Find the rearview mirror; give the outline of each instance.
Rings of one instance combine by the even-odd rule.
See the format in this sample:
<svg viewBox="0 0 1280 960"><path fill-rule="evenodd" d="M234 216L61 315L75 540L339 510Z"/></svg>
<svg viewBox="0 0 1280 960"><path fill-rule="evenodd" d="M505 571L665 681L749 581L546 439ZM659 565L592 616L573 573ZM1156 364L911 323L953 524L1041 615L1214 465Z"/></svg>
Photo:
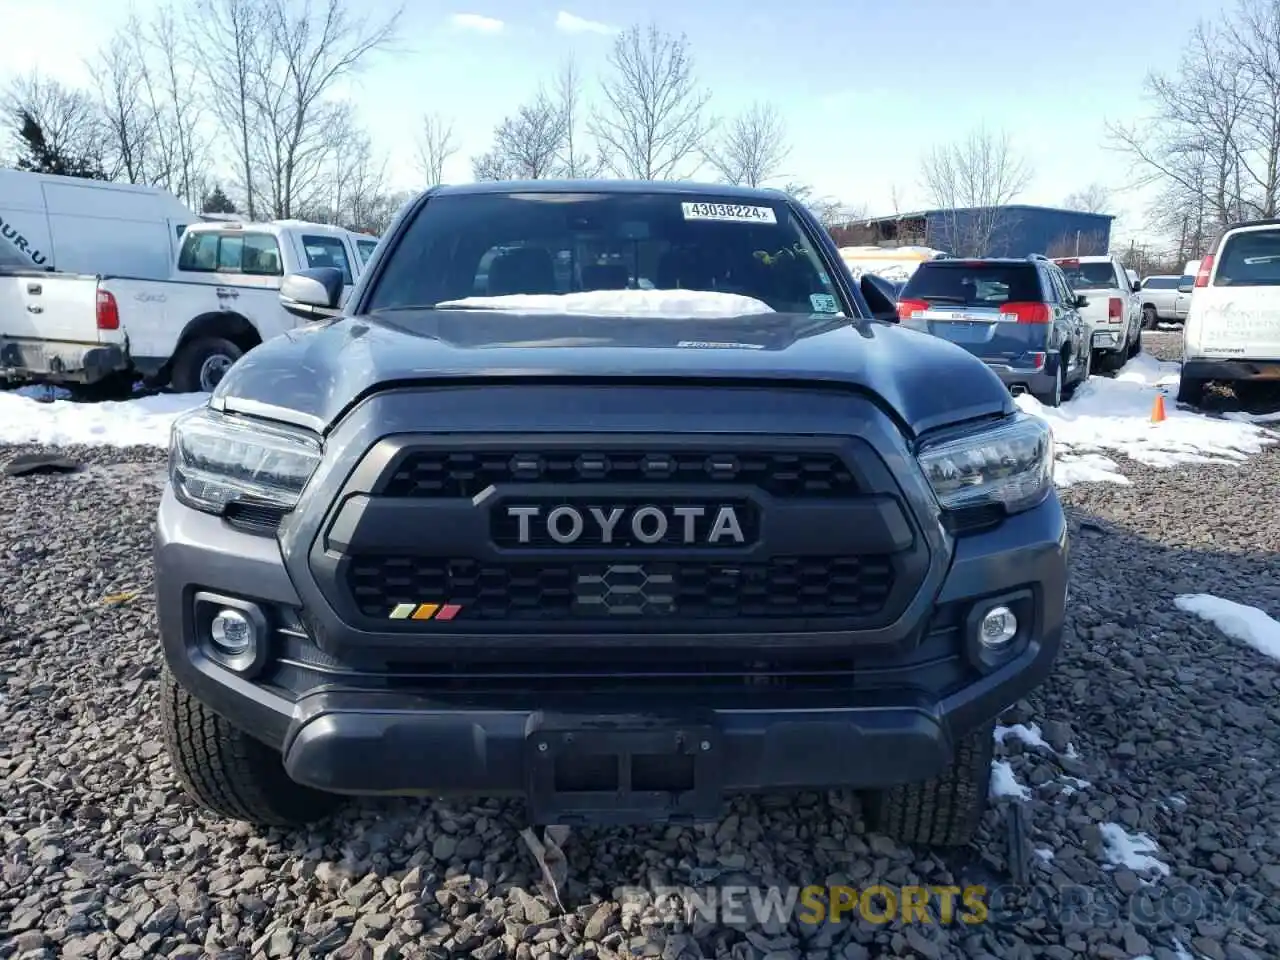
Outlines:
<svg viewBox="0 0 1280 960"><path fill-rule="evenodd" d="M875 319L890 322L898 322L897 302L898 298L898 289L887 279L872 273L864 273L859 282L860 289Z"/></svg>
<svg viewBox="0 0 1280 960"><path fill-rule="evenodd" d="M1075 300L1075 307L1078 309L1082 309L1088 306L1089 301L1084 295L1076 295Z"/></svg>
<svg viewBox="0 0 1280 960"><path fill-rule="evenodd" d="M339 315L345 279L341 269L333 267L316 267L289 274L282 279L279 295L283 308L292 315L308 320L322 319Z"/></svg>

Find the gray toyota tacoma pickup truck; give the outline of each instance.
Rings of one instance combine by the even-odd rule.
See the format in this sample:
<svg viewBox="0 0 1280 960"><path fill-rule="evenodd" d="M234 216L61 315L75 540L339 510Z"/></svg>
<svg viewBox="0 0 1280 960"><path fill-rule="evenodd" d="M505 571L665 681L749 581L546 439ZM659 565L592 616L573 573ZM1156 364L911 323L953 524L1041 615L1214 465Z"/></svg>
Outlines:
<svg viewBox="0 0 1280 960"><path fill-rule="evenodd" d="M959 845L971 840L987 802L995 718L1046 678L1061 644L1067 576L1067 524L1052 482L1053 441L1043 421L1020 414L998 377L961 347L891 323L895 306L872 279L854 283L830 238L808 211L782 192L679 183L535 182L436 187L402 209L341 311L341 275L320 268L284 278L281 300L314 321L247 352L203 406L176 421L155 540L155 578L163 659L161 710L169 752L185 790L207 810L258 824L299 825L323 817L346 795L521 796L533 824L664 822L714 819L735 791L857 790L870 827L915 844Z"/></svg>

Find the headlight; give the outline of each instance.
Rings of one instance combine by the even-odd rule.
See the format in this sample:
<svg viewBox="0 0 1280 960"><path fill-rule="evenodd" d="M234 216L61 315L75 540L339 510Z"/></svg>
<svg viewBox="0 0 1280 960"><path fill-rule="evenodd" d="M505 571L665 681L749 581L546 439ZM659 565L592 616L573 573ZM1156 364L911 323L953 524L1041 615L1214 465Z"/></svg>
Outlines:
<svg viewBox="0 0 1280 960"><path fill-rule="evenodd" d="M240 501L288 510L295 506L303 488L319 464L322 451L317 437L285 427L242 421L203 407L175 419L170 438L169 475L176 497L191 508L220 515L229 504Z"/></svg>
<svg viewBox="0 0 1280 960"><path fill-rule="evenodd" d="M1051 428L1040 418L1020 414L998 425L924 444L918 454L918 459L942 507L948 511L990 504L1001 504L1011 513L1033 507L1046 497L1053 484L1054 445Z"/></svg>

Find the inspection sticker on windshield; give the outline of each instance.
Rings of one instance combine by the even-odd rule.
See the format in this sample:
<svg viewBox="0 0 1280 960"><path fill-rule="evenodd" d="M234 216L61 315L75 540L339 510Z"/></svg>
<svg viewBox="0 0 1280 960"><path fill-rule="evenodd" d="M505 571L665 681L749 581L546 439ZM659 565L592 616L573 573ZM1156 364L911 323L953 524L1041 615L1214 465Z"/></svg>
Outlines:
<svg viewBox="0 0 1280 960"><path fill-rule="evenodd" d="M835 314L840 312L840 308L837 300L833 295L817 293L810 295L811 306L814 312Z"/></svg>
<svg viewBox="0 0 1280 960"><path fill-rule="evenodd" d="M776 218L772 207L700 202L684 202L682 204L684 220L707 220L731 222L751 222L765 224L776 224Z"/></svg>

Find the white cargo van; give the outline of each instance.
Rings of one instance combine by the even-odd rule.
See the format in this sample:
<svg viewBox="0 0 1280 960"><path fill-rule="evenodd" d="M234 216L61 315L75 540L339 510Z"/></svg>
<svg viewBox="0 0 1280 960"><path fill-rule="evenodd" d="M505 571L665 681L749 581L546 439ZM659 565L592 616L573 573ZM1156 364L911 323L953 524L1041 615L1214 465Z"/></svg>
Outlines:
<svg viewBox="0 0 1280 960"><path fill-rule="evenodd" d="M35 271L80 274L110 274L157 280L168 276L183 232L188 225L203 220L169 191L154 187L0 169L0 273Z"/></svg>
<svg viewBox="0 0 1280 960"><path fill-rule="evenodd" d="M1280 384L1280 218L1240 223L1228 228L1198 266L1183 335L1183 360L1178 401L1198 405L1209 381L1230 384L1240 399L1246 399L1259 384Z"/></svg>

